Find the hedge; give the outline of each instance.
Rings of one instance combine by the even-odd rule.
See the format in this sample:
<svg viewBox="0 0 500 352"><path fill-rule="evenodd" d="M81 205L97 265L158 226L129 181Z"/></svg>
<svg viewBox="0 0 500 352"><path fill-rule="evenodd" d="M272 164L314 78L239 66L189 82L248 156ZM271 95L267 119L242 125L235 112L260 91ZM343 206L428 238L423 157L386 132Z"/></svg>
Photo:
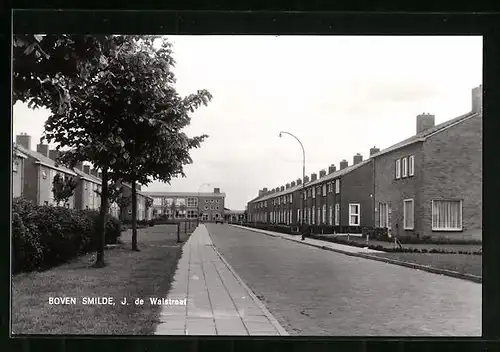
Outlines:
<svg viewBox="0 0 500 352"><path fill-rule="evenodd" d="M81 254L96 250L98 241L97 236L99 213L93 210L79 210L48 206L37 206L22 198L17 198L13 200L12 221L12 261L14 273L45 269L49 268L67 261ZM106 244L116 244L121 234L121 224L119 220L108 216L106 227Z"/></svg>

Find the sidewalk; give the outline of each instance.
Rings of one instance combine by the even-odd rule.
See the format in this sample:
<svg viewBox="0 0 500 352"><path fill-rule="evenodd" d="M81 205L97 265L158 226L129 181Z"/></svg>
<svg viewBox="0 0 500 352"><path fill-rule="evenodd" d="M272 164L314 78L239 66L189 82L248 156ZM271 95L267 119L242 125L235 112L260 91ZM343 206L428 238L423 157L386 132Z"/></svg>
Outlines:
<svg viewBox="0 0 500 352"><path fill-rule="evenodd" d="M187 300L187 305L183 306L167 305L163 306L160 316L160 323L157 327L155 335L289 335L249 289L214 247L205 226L200 224L183 247L183 253L178 266L171 289L167 298L172 299Z"/></svg>
<svg viewBox="0 0 500 352"><path fill-rule="evenodd" d="M323 241L315 239L307 238L302 242L300 235L291 235L275 232L264 230L256 229L238 225L232 225L232 226L240 228L251 231L257 232L276 237L280 237L284 239L293 241L308 245L319 248L331 250L344 253L385 253L380 251L379 251L366 248L350 246L331 242Z"/></svg>

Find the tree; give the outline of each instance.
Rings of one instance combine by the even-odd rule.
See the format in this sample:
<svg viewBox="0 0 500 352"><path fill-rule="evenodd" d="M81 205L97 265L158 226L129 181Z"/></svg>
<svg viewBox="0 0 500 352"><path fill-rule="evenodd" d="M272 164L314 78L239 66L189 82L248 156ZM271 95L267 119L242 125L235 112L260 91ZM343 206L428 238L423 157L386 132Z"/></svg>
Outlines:
<svg viewBox="0 0 500 352"><path fill-rule="evenodd" d="M170 210L172 219L175 219L177 215L177 205L175 199L174 199L170 205Z"/></svg>
<svg viewBox="0 0 500 352"><path fill-rule="evenodd" d="M149 211L151 208L153 204L153 200L151 198L147 198L145 202L146 213L146 217L148 217Z"/></svg>
<svg viewBox="0 0 500 352"><path fill-rule="evenodd" d="M120 217L122 221L124 217L123 215L124 211L130 206L132 202L132 198L130 194L129 196L120 195L117 199L116 203L117 203L120 210Z"/></svg>
<svg viewBox="0 0 500 352"><path fill-rule="evenodd" d="M76 180L72 177L64 177L58 173L54 177L52 190L54 198L58 207L60 203L66 204L70 198L74 195L74 191L77 186Z"/></svg>

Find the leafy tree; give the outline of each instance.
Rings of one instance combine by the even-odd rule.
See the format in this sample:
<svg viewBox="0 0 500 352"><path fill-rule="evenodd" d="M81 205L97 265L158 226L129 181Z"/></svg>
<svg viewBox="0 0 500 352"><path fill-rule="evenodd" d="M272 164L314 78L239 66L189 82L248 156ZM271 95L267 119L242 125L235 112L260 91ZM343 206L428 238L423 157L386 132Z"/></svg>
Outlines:
<svg viewBox="0 0 500 352"><path fill-rule="evenodd" d="M58 207L60 203L66 204L70 198L74 195L74 191L77 186L77 181L72 177L64 177L58 173L54 177L52 190L54 198Z"/></svg>
<svg viewBox="0 0 500 352"><path fill-rule="evenodd" d="M150 198L146 198L145 204L146 212L146 218L149 212L149 208L150 210L153 204L153 200Z"/></svg>
<svg viewBox="0 0 500 352"><path fill-rule="evenodd" d="M170 205L170 210L172 219L175 219L177 215L177 205L175 201L175 198Z"/></svg>

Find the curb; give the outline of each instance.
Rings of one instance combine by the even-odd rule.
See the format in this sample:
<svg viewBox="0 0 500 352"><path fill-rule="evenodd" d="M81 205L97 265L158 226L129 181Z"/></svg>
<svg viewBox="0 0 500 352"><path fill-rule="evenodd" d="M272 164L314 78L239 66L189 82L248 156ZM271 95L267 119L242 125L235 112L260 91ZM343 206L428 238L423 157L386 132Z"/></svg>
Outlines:
<svg viewBox="0 0 500 352"><path fill-rule="evenodd" d="M289 336L288 332L284 329L276 319L256 296L253 292L245 283L234 270L231 266L219 252L216 247L212 243L212 247L216 254L228 268L235 278L242 286L246 290L248 294L252 299L259 307L263 312L270 322L278 332L280 336Z"/></svg>
<svg viewBox="0 0 500 352"><path fill-rule="evenodd" d="M409 262L405 262L389 258L380 257L368 254L348 252L328 247L300 241L284 237L277 235L273 235L259 231L256 229L249 228L239 225L235 225L248 230L254 232L274 237L279 237L286 240L314 247L355 257L360 257L366 259L378 261L410 268L414 269L447 276L470 281L482 284L482 277L474 275L462 273L445 269L440 269Z"/></svg>

